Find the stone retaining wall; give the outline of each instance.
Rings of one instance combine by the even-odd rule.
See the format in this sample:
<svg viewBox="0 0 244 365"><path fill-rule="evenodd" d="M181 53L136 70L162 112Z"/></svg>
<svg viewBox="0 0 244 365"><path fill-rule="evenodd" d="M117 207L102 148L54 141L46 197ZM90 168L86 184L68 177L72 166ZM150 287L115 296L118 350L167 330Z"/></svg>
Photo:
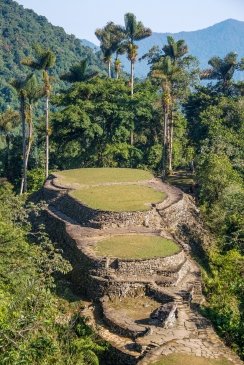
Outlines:
<svg viewBox="0 0 244 365"><path fill-rule="evenodd" d="M134 259L122 260L118 260L118 272L121 274L125 274L130 275L130 273L134 274L138 274L141 276L157 274L160 269L172 271L177 271L178 267L183 263L185 259L185 255L183 250L178 253L174 255L166 257L148 259L132 260Z"/></svg>
<svg viewBox="0 0 244 365"><path fill-rule="evenodd" d="M42 219L47 231L54 242L58 242L59 246L63 251L64 257L70 262L72 266L71 279L74 283L77 290L87 297L88 293L88 287L90 290L90 284L91 280L90 275L90 270L92 270L97 263L92 260L87 256L78 248L76 240L67 232L67 227L66 222L59 218L52 212L50 210L46 210L42 215ZM89 292L90 295L97 294ZM100 290L102 296L104 292Z"/></svg>
<svg viewBox="0 0 244 365"><path fill-rule="evenodd" d="M126 228L132 226L148 226L152 227L158 225L158 215L155 208L146 211L124 212L112 212L93 209L81 203L80 201L69 195L69 189L58 189L52 185L51 181L47 180L43 189L43 198L51 205L79 223L82 226L105 229L108 228L116 228L120 227Z"/></svg>
<svg viewBox="0 0 244 365"><path fill-rule="evenodd" d="M99 276L120 275L128 277L133 278L133 280L139 280L139 278L143 278L155 276L159 275L159 273L164 272L163 276L172 278L172 280L177 281L179 277L179 273L181 268L185 261L185 254L183 250L178 253L174 255L167 257L147 259L127 259L103 258L94 264L93 275ZM94 261L96 260L94 256L90 256Z"/></svg>
<svg viewBox="0 0 244 365"><path fill-rule="evenodd" d="M153 298L157 301L163 303L173 302L175 300L174 296L170 295L163 290L159 290L161 289L159 287L154 285L155 284L150 284L146 286L146 295Z"/></svg>
<svg viewBox="0 0 244 365"><path fill-rule="evenodd" d="M183 274L182 271L184 268L185 256L184 251L169 257L144 260L129 260L113 259L108 261L107 258L98 258L89 251L89 253L86 247L81 245L77 246L77 240L72 235L72 230L69 229L66 222L57 216L52 211L48 210L45 214L44 222L52 239L58 241L64 251L64 255L71 263L73 267L72 274L72 279L75 283L77 289L90 298L98 299L104 295L109 293L110 296L118 296L125 295L133 288L144 288L157 274L162 271L166 274L161 276L161 281L165 281L165 286L171 285L177 282ZM168 269L170 272L166 275Z"/></svg>
<svg viewBox="0 0 244 365"><path fill-rule="evenodd" d="M193 253L197 256L204 258L206 254L205 248L209 247L211 243L212 238L209 232L204 228L200 213L195 204L193 198L188 195L183 194L183 198L165 209L157 209L162 221L162 225L169 230L175 239L181 242L184 242L185 246L189 245Z"/></svg>

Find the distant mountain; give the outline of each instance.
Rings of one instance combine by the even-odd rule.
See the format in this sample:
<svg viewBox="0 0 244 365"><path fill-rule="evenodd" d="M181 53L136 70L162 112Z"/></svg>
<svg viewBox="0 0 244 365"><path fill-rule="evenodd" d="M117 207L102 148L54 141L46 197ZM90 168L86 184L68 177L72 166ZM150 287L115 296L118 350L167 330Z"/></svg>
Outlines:
<svg viewBox="0 0 244 365"><path fill-rule="evenodd" d="M152 36L138 42L139 48L139 57L147 53L150 48L155 45L161 48L166 44L168 35L173 36L176 40L183 39L185 40L189 48L189 53L195 56L199 59L201 68L206 68L208 65L208 61L211 57L216 56L224 57L228 53L232 51L236 52L240 57L244 57L244 22L232 19L228 19L207 28L200 30L188 32L170 33L153 33ZM146 59L137 63L135 69L136 76L140 77L144 77L147 75L149 68ZM129 72L129 63L125 56L123 56L122 61L124 65L124 70ZM244 76L242 75L242 80Z"/></svg>
<svg viewBox="0 0 244 365"><path fill-rule="evenodd" d="M100 50L100 47L89 41L85 39L82 39L80 40L82 45L86 47L90 47L91 48L96 52Z"/></svg>
<svg viewBox="0 0 244 365"><path fill-rule="evenodd" d="M55 67L51 71L56 80L56 85L63 83L59 81L58 76L68 70L70 66L82 59L87 58L92 68L97 70L105 67L99 55L94 52L88 45L82 43L73 35L66 34L63 28L54 26L43 16L39 16L33 10L26 9L21 5L14 1L10 0L0 0L0 110L7 106L5 104L10 104L15 97L8 87L8 82L12 79L31 71L19 63L24 57L33 55L33 45L38 43L45 47L49 48L55 53L57 58Z"/></svg>

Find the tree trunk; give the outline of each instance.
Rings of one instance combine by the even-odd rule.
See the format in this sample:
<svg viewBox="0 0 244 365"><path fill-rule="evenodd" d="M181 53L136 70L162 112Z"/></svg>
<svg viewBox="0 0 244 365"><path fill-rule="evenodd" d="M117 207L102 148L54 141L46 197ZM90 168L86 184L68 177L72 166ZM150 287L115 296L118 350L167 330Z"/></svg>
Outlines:
<svg viewBox="0 0 244 365"><path fill-rule="evenodd" d="M170 115L169 132L169 146L168 163L168 170L170 174L172 171L172 163L173 147L173 113L172 109Z"/></svg>
<svg viewBox="0 0 244 365"><path fill-rule="evenodd" d="M130 143L132 147L134 144L134 132L135 131L131 130L130 137Z"/></svg>
<svg viewBox="0 0 244 365"><path fill-rule="evenodd" d="M108 64L108 77L111 78L111 62L109 59Z"/></svg>
<svg viewBox="0 0 244 365"><path fill-rule="evenodd" d="M30 152L32 144L33 139L33 129L32 112L32 105L30 105L29 108L29 117L28 134L26 154L25 163L26 167L26 171L28 171L28 164Z"/></svg>
<svg viewBox="0 0 244 365"><path fill-rule="evenodd" d="M47 93L46 100L46 140L45 163L45 176L47 180L49 173L49 93Z"/></svg>
<svg viewBox="0 0 244 365"><path fill-rule="evenodd" d="M10 175L9 172L9 162L10 146L10 135L8 134L7 133L5 138L6 142L6 150L5 167L5 174L8 179Z"/></svg>
<svg viewBox="0 0 244 365"><path fill-rule="evenodd" d="M22 174L20 191L20 195L27 191L27 178L26 161L25 163L26 155L26 130L25 111L25 101L23 96L22 95L20 102L20 111L22 127L22 160L23 158L22 167Z"/></svg>
<svg viewBox="0 0 244 365"><path fill-rule="evenodd" d="M167 173L167 163L168 157L167 159L168 153L168 110L167 106L165 106L163 107L164 115L164 125L163 142L163 160L162 158L163 164L162 175L163 179L166 175Z"/></svg>
<svg viewBox="0 0 244 365"><path fill-rule="evenodd" d="M135 62L131 61L131 81L130 79L131 83L131 96L133 96L134 92L134 63Z"/></svg>
<svg viewBox="0 0 244 365"><path fill-rule="evenodd" d="M131 61L131 81L130 79L131 85L130 85L131 87L131 97L133 97L134 91L134 63L135 62ZM130 143L132 147L134 144L134 132L133 127L132 127L130 135Z"/></svg>

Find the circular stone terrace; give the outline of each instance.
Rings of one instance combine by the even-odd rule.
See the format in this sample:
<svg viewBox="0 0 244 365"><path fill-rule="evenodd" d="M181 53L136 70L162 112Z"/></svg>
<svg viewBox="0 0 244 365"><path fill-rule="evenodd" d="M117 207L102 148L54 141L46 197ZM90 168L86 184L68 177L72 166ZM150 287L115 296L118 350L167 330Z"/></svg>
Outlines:
<svg viewBox="0 0 244 365"><path fill-rule="evenodd" d="M54 186L69 189L69 195L86 206L96 210L115 212L124 212L147 211L151 209L152 205L163 202L167 196L163 189L153 183L154 177L150 172L142 170L122 168L83 168L56 172L54 175L55 179L53 181Z"/></svg>
<svg viewBox="0 0 244 365"><path fill-rule="evenodd" d="M181 248L173 241L160 236L154 235L146 235L133 234L129 235L115 235L98 241L94 247L94 251L97 256L115 257L121 259L149 259L159 257L166 257L174 255L180 252Z"/></svg>
<svg viewBox="0 0 244 365"><path fill-rule="evenodd" d="M86 256L90 263L89 268L96 277L110 278L111 281L115 278L123 282L132 283L136 281L150 283L154 281L160 281L167 286L177 281L185 267L186 259L183 247L171 239L162 236L158 233L149 232L139 233L128 233L128 231L116 233L116 230L108 230L99 236L94 234L93 236L81 236L78 241L80 250Z"/></svg>

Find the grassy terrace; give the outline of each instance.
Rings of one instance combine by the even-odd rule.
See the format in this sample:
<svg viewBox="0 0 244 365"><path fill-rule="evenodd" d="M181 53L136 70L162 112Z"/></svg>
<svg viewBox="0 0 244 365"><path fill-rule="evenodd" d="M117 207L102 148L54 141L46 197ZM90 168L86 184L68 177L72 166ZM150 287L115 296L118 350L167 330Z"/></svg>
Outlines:
<svg viewBox="0 0 244 365"><path fill-rule="evenodd" d="M233 365L233 363L224 358L216 359L209 359L183 354L173 354L171 355L162 357L162 359L156 362L151 363L150 365Z"/></svg>
<svg viewBox="0 0 244 365"><path fill-rule="evenodd" d="M163 201L165 197L164 193L157 191L152 188L145 186L136 184L136 182L153 179L153 175L146 171L133 169L101 168L84 168L82 169L68 170L56 173L58 184L75 189L69 194L91 208L96 209L119 212L126 211L144 211L150 209L152 203L157 203ZM108 185L114 183L124 183L120 185ZM135 183L131 184L126 185L126 183Z"/></svg>
<svg viewBox="0 0 244 365"><path fill-rule="evenodd" d="M92 208L101 210L121 212L124 211L144 211L150 209L150 203L155 203L159 202L163 200L165 195L164 194L153 189L145 186L133 185L111 185L109 186L98 186L89 188L85 188L72 191L70 195L74 197L86 205Z"/></svg>
<svg viewBox="0 0 244 365"><path fill-rule="evenodd" d="M133 169L125 168L80 168L82 169L77 169L62 171L55 173L58 177L58 182L63 185L78 184L85 184L90 186L93 185L105 183L133 182L153 179L153 176L150 172L142 170Z"/></svg>
<svg viewBox="0 0 244 365"><path fill-rule="evenodd" d="M147 259L157 257L163 257L170 256L179 252L180 248L176 243L170 240L157 236L133 235L118 235L98 242L95 248L95 251L98 256L104 256L115 257L123 259Z"/></svg>

